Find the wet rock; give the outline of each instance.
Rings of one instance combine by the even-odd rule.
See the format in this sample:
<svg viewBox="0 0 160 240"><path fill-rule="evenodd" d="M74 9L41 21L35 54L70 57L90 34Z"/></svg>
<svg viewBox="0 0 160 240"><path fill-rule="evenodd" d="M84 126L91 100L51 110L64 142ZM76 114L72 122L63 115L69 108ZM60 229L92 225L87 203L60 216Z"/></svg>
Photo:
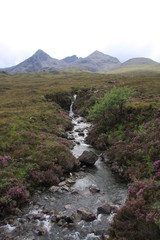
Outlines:
<svg viewBox="0 0 160 240"><path fill-rule="evenodd" d="M66 222L65 219L60 219L57 223L58 226L66 226Z"/></svg>
<svg viewBox="0 0 160 240"><path fill-rule="evenodd" d="M97 214L110 214L112 210L112 207L108 204L106 203L102 205L97 208Z"/></svg>
<svg viewBox="0 0 160 240"><path fill-rule="evenodd" d="M58 191L59 189L59 187L55 186L53 186L49 188L49 191L53 193Z"/></svg>
<svg viewBox="0 0 160 240"><path fill-rule="evenodd" d="M64 185L61 189L67 191L69 191L70 190L68 186Z"/></svg>
<svg viewBox="0 0 160 240"><path fill-rule="evenodd" d="M35 219L41 219L42 217L42 215L40 214L34 214L33 217L33 219L37 220Z"/></svg>
<svg viewBox="0 0 160 240"><path fill-rule="evenodd" d="M62 189L58 189L58 191L57 192L61 194L63 193Z"/></svg>
<svg viewBox="0 0 160 240"><path fill-rule="evenodd" d="M57 222L57 218L54 214L51 218L51 222Z"/></svg>
<svg viewBox="0 0 160 240"><path fill-rule="evenodd" d="M71 179L67 179L66 183L69 184L74 184L75 182L75 180Z"/></svg>
<svg viewBox="0 0 160 240"><path fill-rule="evenodd" d="M61 182L57 185L60 186L60 187L66 185L66 182L64 181Z"/></svg>
<svg viewBox="0 0 160 240"><path fill-rule="evenodd" d="M76 223L70 223L69 222L68 227L70 230L75 230L77 227Z"/></svg>
<svg viewBox="0 0 160 240"><path fill-rule="evenodd" d="M87 222L92 221L94 221L96 219L96 215L87 209L87 208L82 207L78 209L77 212L77 213L81 215L81 219L87 221Z"/></svg>
<svg viewBox="0 0 160 240"><path fill-rule="evenodd" d="M73 194L78 194L78 190L73 188L71 190L72 195Z"/></svg>
<svg viewBox="0 0 160 240"><path fill-rule="evenodd" d="M81 128L79 128L74 131L79 133L84 131L83 130L82 128Z"/></svg>
<svg viewBox="0 0 160 240"><path fill-rule="evenodd" d="M33 215L28 215L27 218L30 222L33 218Z"/></svg>
<svg viewBox="0 0 160 240"><path fill-rule="evenodd" d="M43 211L41 211L45 214L49 214L50 211L44 207Z"/></svg>
<svg viewBox="0 0 160 240"><path fill-rule="evenodd" d="M68 140L74 140L74 136L68 136Z"/></svg>
<svg viewBox="0 0 160 240"><path fill-rule="evenodd" d="M69 204L68 204L63 207L67 210L73 209L73 205Z"/></svg>
<svg viewBox="0 0 160 240"><path fill-rule="evenodd" d="M80 157L79 156L78 161L82 164L89 165L90 166L94 165L97 160L98 160L98 156L94 153L91 151L84 151Z"/></svg>
<svg viewBox="0 0 160 240"><path fill-rule="evenodd" d="M109 235L103 235L102 238L102 240L108 240L109 239Z"/></svg>
<svg viewBox="0 0 160 240"><path fill-rule="evenodd" d="M99 192L100 192L100 190L97 185L93 184L89 187L90 192L94 193Z"/></svg>
<svg viewBox="0 0 160 240"><path fill-rule="evenodd" d="M79 132L78 135L80 136L84 136L85 135L84 132Z"/></svg>
<svg viewBox="0 0 160 240"><path fill-rule="evenodd" d="M118 211L118 207L116 206L111 206L111 210L114 214L115 213Z"/></svg>
<svg viewBox="0 0 160 240"><path fill-rule="evenodd" d="M41 236L45 234L46 234L47 230L43 227L39 227L37 230L39 236Z"/></svg>

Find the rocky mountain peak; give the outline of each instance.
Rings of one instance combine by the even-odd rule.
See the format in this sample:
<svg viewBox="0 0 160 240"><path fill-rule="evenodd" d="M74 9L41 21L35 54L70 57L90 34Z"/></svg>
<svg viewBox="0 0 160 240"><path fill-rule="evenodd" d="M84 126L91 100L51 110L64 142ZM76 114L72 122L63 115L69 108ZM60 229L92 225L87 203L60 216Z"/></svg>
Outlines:
<svg viewBox="0 0 160 240"><path fill-rule="evenodd" d="M76 61L77 59L78 61L78 57L75 55L71 56L69 56L63 59L64 62L68 63L72 63Z"/></svg>
<svg viewBox="0 0 160 240"><path fill-rule="evenodd" d="M39 49L39 50L34 53L32 57L35 59L39 59L41 61L45 61L49 59L51 59L51 58L48 54L43 51Z"/></svg>
<svg viewBox="0 0 160 240"><path fill-rule="evenodd" d="M106 62L115 63L120 63L120 61L116 58L109 55L107 55L97 50L95 51L87 57L87 59L98 60L102 60Z"/></svg>

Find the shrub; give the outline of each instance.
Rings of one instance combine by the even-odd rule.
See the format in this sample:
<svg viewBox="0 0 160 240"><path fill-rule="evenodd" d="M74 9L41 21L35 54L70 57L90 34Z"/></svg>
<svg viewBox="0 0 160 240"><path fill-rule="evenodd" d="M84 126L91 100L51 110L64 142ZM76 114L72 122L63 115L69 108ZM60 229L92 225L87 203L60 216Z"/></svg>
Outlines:
<svg viewBox="0 0 160 240"><path fill-rule="evenodd" d="M92 120L96 120L102 117L105 117L106 112L110 112L114 114L122 114L123 112L124 106L126 102L127 102L129 98L133 93L134 92L130 89L126 87L122 88L114 88L108 93L106 93L100 103L97 103L91 108L90 113L90 119Z"/></svg>

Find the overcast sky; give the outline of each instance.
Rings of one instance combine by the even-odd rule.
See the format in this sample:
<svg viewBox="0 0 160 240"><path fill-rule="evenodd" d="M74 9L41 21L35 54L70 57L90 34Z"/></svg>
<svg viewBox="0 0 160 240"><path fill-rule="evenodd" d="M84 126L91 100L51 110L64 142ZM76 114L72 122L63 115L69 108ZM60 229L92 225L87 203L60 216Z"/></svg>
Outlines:
<svg viewBox="0 0 160 240"><path fill-rule="evenodd" d="M122 62L134 57L148 57L160 62L160 0L0 0L0 67L12 66L24 60L32 55L40 48L51 56L51 57L61 59L75 54L79 57L86 57L94 51L98 50L104 53L118 58Z"/></svg>

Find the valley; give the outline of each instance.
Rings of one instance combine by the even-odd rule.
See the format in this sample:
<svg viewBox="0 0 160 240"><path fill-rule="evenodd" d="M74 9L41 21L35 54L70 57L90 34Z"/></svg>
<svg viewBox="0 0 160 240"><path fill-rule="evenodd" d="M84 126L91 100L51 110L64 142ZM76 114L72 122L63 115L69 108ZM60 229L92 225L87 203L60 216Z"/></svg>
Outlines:
<svg viewBox="0 0 160 240"><path fill-rule="evenodd" d="M127 72L115 73L95 73L80 71L59 70L51 72L35 72L14 74L0 73L0 168L0 202L1 226L8 224L14 227L11 216L21 217L23 208L33 198L37 190L44 193L52 186L56 186L69 177L70 173L74 175L78 169L77 160L70 150L74 147L72 140L68 138L67 132L72 131L74 124L69 114L69 108L75 93L77 98L73 106L74 114L85 117L88 122L92 121L92 126L88 133L87 142L101 152L103 160L112 172L128 185L128 195L124 205L118 211L114 218L109 231L107 230L106 237L111 240L128 239L148 239L157 240L160 235L159 221L160 217L159 204L159 192L160 184L159 180L160 132L159 110L160 106L160 74L155 71L140 73L134 70L132 75ZM118 107L108 110L96 121L90 118L90 112L97 101L99 109L106 94L110 94L113 89L121 89L123 93L124 88L131 89L133 93L127 100L123 106L123 111L119 111ZM45 232L43 236L35 235L36 239L45 238ZM104 186L109 181L104 178ZM10 233L9 238L13 239Z"/></svg>

